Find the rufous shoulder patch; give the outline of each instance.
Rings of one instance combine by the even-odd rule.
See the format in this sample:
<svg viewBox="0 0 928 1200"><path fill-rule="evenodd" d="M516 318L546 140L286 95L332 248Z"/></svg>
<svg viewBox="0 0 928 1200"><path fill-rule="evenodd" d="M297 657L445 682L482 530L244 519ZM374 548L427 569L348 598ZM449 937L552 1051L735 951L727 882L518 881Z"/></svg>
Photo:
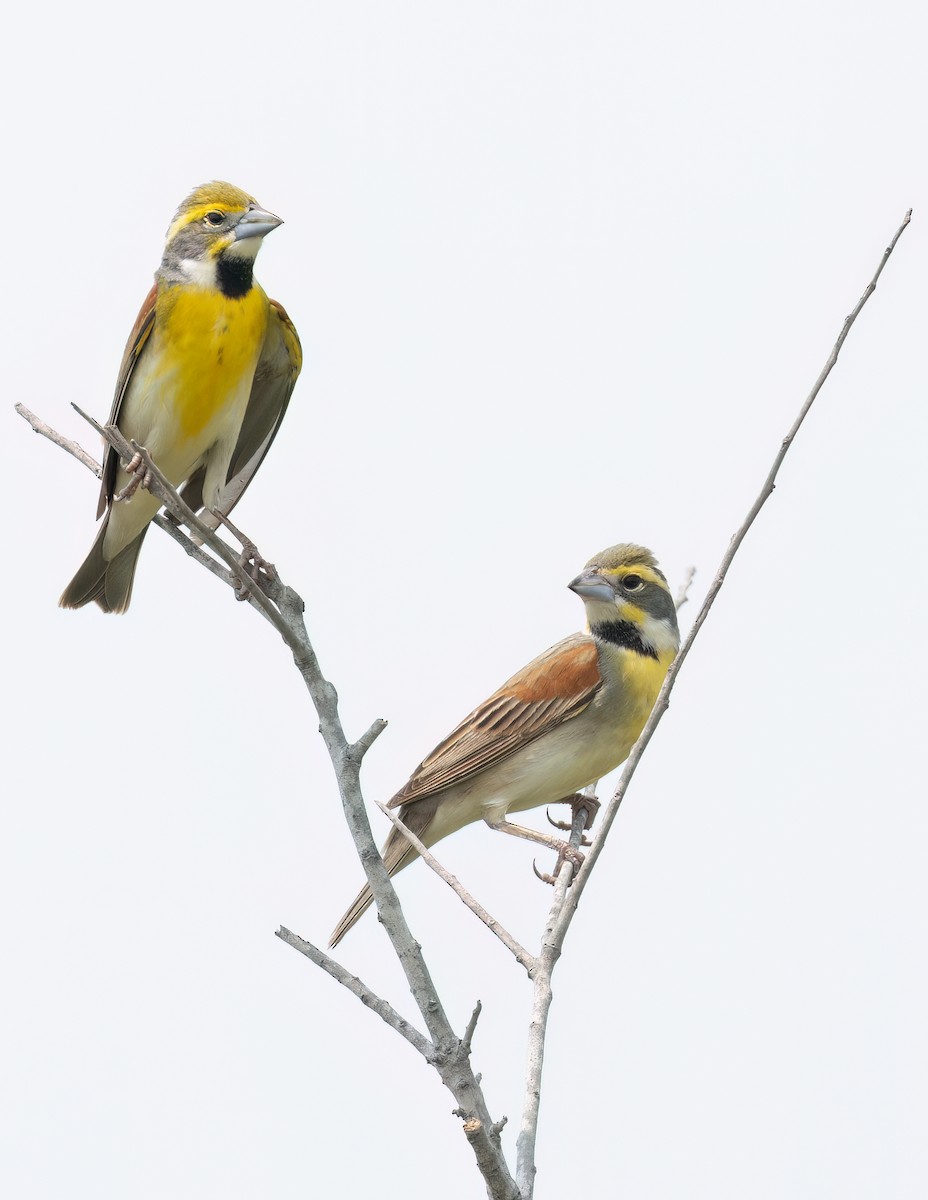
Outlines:
<svg viewBox="0 0 928 1200"><path fill-rule="evenodd" d="M572 698L595 689L601 681L596 645L591 637L578 636L577 640L567 644L561 643L532 662L500 689L500 694L512 695L527 704L562 698Z"/></svg>

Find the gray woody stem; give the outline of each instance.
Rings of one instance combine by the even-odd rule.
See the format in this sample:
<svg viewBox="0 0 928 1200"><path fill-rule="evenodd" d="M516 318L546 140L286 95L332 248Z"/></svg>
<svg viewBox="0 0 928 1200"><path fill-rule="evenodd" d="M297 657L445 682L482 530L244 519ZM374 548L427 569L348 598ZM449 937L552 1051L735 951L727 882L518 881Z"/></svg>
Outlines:
<svg viewBox="0 0 928 1200"><path fill-rule="evenodd" d="M733 536L691 629L668 673L651 714L627 760L615 792L606 809L597 836L572 888L558 925L558 934L562 939L570 924L591 871L602 850L602 845L614 820L642 754L669 704L669 696L683 663L721 588L734 557L760 511L773 492L778 471L801 426L838 358L841 349L855 320L875 289L880 276L898 241L912 218L910 209L888 245L872 278L855 307L846 319L822 370L789 430L783 439L759 494L741 525Z"/></svg>
<svg viewBox="0 0 928 1200"><path fill-rule="evenodd" d="M519 964L525 967L530 977L533 973L536 965L536 960L498 921L479 904L471 894L435 857L397 815L386 806L378 803L378 808L405 837L425 863L446 883L452 888L461 900L511 952Z"/></svg>
<svg viewBox="0 0 928 1200"><path fill-rule="evenodd" d="M354 744L347 741L339 716L335 689L323 675L303 622L304 603L297 593L276 579L263 579L242 589L240 557L181 500L177 491L161 473L145 449L126 439L115 426L102 426L77 409L126 462L137 453L151 477L144 485L227 566L226 572L162 517L155 521L201 561L233 587L274 626L290 650L319 717L319 728L331 759L345 815L372 890L382 922L390 938L432 1041L407 1026L393 1009L321 951L281 928L278 935L329 973L377 1012L432 1064L456 1100L464 1131L485 1181L490 1200L521 1200L502 1152L498 1125L490 1116L480 1085L470 1065L470 1041L457 1037L448 1021L416 940L412 937L372 836L360 788L359 773L364 754L387 723L377 720ZM36 430L70 452L99 476L99 468L76 444L60 436L21 406L16 407Z"/></svg>
<svg viewBox="0 0 928 1200"><path fill-rule="evenodd" d="M592 846L572 885L561 900L556 896L546 930L534 980L535 992L528 1042L528 1073L526 1099L518 1145L517 1179L523 1200L531 1200L535 1173L534 1150L538 1112L538 1099L532 1080L536 1079L540 1090L545 1025L550 1004L550 979L589 876L595 865L641 757L669 704L669 696L681 667L721 588L734 557L760 511L773 492L778 471L809 411L836 362L851 327L872 293L889 258L911 218L909 210L885 251L873 276L857 304L847 318L821 372L779 448L763 486L742 524L733 536L693 625L667 675L650 716L629 755L614 793L606 809ZM569 871L565 865L558 879L558 886ZM685 601L685 587L677 603Z"/></svg>
<svg viewBox="0 0 928 1200"><path fill-rule="evenodd" d="M551 982L554 969L561 953L563 939L555 940L554 935L557 919L564 906L574 869L570 861L565 861L558 872L552 904L542 938L541 949L536 961L533 976L533 996L526 1055L526 1069L522 1121L517 1141L517 1164L516 1177L523 1200L532 1200L536 1172L535 1149L539 1116L547 1022L553 995ZM585 809L576 809L573 816L569 842L575 849L579 848L587 821Z"/></svg>
<svg viewBox="0 0 928 1200"><path fill-rule="evenodd" d="M433 1046L419 1031L414 1028L384 1000L379 997L357 977L352 975L327 954L284 927L279 927L276 936L301 953L349 990L367 1007L378 1014L384 1022L408 1041L430 1063L433 1056Z"/></svg>
<svg viewBox="0 0 928 1200"><path fill-rule="evenodd" d="M242 589L240 558L186 506L143 449L125 440L117 428L94 425L126 461L137 451L153 476L149 489L221 559L225 569L162 516L154 520L192 556L231 586L272 624L289 647L319 716L321 732L332 761L344 811L383 923L401 963L432 1041L411 1027L394 1009L327 955L282 927L277 935L320 966L376 1012L434 1066L458 1102L459 1116L492 1200L532 1200L536 1170L535 1154L546 1028L552 998L551 979L579 901L641 757L668 705L677 675L712 606L744 537L773 491L779 467L836 361L851 327L871 295L888 260L911 217L910 209L888 246L870 283L846 321L819 377L782 442L761 491L729 545L693 625L667 675L649 719L628 758L614 794L604 813L597 836L571 887L573 867L566 861L560 869L539 955L534 959L507 935L502 938L532 977L534 990L527 1050L526 1092L517 1149L517 1181L512 1179L501 1150L499 1135L503 1122L493 1124L469 1060L470 1044L479 1011L479 1004L462 1039L455 1035L441 1005L419 947L411 935L373 839L361 793L359 775L363 755L386 725L378 720L354 743L348 744L338 715L336 691L323 675L305 629L302 598L278 581L266 579ZM100 477L100 467L85 452L18 404L15 409L39 432L69 452ZM576 811L569 841L579 847L587 815ZM469 896L465 902L493 928L496 923ZM685 587L677 606L687 599Z"/></svg>

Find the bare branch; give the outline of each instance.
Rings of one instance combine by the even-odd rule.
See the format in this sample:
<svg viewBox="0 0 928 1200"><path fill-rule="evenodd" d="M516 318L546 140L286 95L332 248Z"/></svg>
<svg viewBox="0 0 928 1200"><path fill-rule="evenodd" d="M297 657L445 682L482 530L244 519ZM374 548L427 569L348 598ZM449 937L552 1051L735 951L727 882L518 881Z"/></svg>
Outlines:
<svg viewBox="0 0 928 1200"><path fill-rule="evenodd" d="M372 724L368 730L354 743L347 747L346 752L348 756L359 761L363 758L374 742L387 727L388 722L384 719L378 718Z"/></svg>
<svg viewBox="0 0 928 1200"><path fill-rule="evenodd" d="M234 582L230 571L213 557L207 553L181 530L175 519L160 513L153 519L153 523L175 541L188 555L227 585L234 588Z"/></svg>
<svg viewBox="0 0 928 1200"><path fill-rule="evenodd" d="M445 868L422 842L403 822L396 813L378 802L377 806L414 848L422 859L458 896L462 901L512 953L518 963L525 967L530 977L535 969L536 960L488 911L484 909L454 875Z"/></svg>
<svg viewBox="0 0 928 1200"><path fill-rule="evenodd" d="M225 563L229 570L229 578L224 580L235 590L237 595L243 595L234 583L242 569L240 559L217 534L183 501L178 492L162 473L146 449L133 441L126 439L119 429L112 425L103 426L74 403L73 408L98 431L126 463L137 454L146 470L146 486L178 520L184 524ZM278 631L289 645L291 631L263 587L248 588L247 599ZM193 557L200 559L194 552L195 547L186 551Z"/></svg>
<svg viewBox="0 0 928 1200"><path fill-rule="evenodd" d="M14 406L16 412L30 424L34 430L74 457L98 478L102 478L102 466L82 449L78 443L63 436L39 418L20 402ZM190 556L228 585L235 588L233 577L216 559L203 552L197 544L183 533L176 521L160 514L153 519L153 523L172 538ZM105 432L101 426L74 404L77 412L85 419L105 438ZM251 602L254 607L264 615L257 602Z"/></svg>
<svg viewBox="0 0 928 1200"><path fill-rule="evenodd" d="M469 1055L472 1048L472 1042L478 1021L482 1011L482 1003L478 1000L472 1014L461 1040L462 1049Z"/></svg>
<svg viewBox="0 0 928 1200"><path fill-rule="evenodd" d="M885 264L911 217L910 209L884 254L876 271L857 305L847 318L822 371L780 447L760 494L732 539L694 624L669 670L652 712L626 762L616 790L606 809L591 848L572 885L568 888L573 868L566 862L559 873L554 900L538 957L527 1051L526 1089L522 1125L517 1143L517 1180L523 1200L532 1200L536 1169L534 1156L541 1088L545 1032L552 997L551 976L559 958L565 937L590 874L595 865L642 754L668 706L669 696L680 668L720 589L736 552L763 505L772 493L777 472L804 419L834 365L851 326L874 289ZM692 578L692 570L675 602L678 609L686 600L686 593ZM575 819L570 839L580 838Z"/></svg>
<svg viewBox="0 0 928 1200"><path fill-rule="evenodd" d="M570 891L568 901L560 915L555 935L561 944L573 917L590 874L595 865L641 757L669 704L669 697L681 668L723 584L734 557L762 508L773 492L778 471L801 426L836 362L850 329L875 288L882 272L899 239L909 224L913 212L910 208L885 251L875 272L857 304L846 319L823 368L788 432L783 439L759 494L733 537L716 573L702 606L667 675L649 718L627 759L614 794L605 810L597 835Z"/></svg>
<svg viewBox="0 0 928 1200"><path fill-rule="evenodd" d="M510 1173L480 1085L447 1017L417 941L412 936L395 891L373 839L360 786L361 754L352 753L340 722L336 691L323 675L302 620L302 601L291 591L276 583L271 590L276 599L280 595L281 614L293 636L287 639L319 717L321 733L330 755L346 820L373 893L380 918L397 955L434 1047L433 1065L467 1117L465 1131L492 1200L521 1200ZM372 741L379 731L376 722L358 742Z"/></svg>
<svg viewBox="0 0 928 1200"><path fill-rule="evenodd" d="M276 936L302 954L341 984L406 1040L430 1063L434 1062L434 1047L428 1039L412 1026L386 1001L380 997L357 977L351 974L338 963L324 952L282 926L276 932Z"/></svg>
<svg viewBox="0 0 928 1200"><path fill-rule="evenodd" d="M491 1200L520 1200L502 1152L497 1124L492 1121L479 1083L446 1016L418 946L409 929L373 840L359 784L361 758L385 725L378 721L353 745L348 744L338 715L336 690L323 675L303 622L304 603L297 593L277 579L262 579L259 585L249 589L246 598L275 627L291 651L319 717L321 733L330 754L346 817L374 895L381 920L391 939L415 999L432 1038L430 1060L466 1115L467 1136L486 1181ZM186 505L143 447L126 439L117 427L101 425L74 405L77 410L128 463L136 454L145 472L144 484L229 570L203 560L209 557L161 516L155 519L190 555L232 586L243 566L225 542ZM307 942L295 947L347 986L351 975ZM50 431L51 439L73 454L74 444ZM92 460L84 464L95 470Z"/></svg>
<svg viewBox="0 0 928 1200"><path fill-rule="evenodd" d="M348 745L338 714L336 691L323 675L303 622L304 603L297 593L276 579L263 579L256 587L247 589L246 598L275 627L291 651L320 719L320 730L330 754L345 814L384 924L433 1040L428 1042L378 998L327 955L292 934L281 937L363 999L367 995L378 1014L429 1059L466 1116L466 1135L485 1179L491 1200L520 1200L502 1152L498 1127L491 1119L480 1085L469 1063L469 1053L455 1035L428 972L420 948L410 932L372 837L360 789L359 774L362 757L386 724L377 720L355 744ZM76 409L128 463L135 455L144 468L144 485L227 566L225 571L162 516L155 522L181 544L187 553L233 587L243 564L222 539L189 508L143 447L126 439L116 426L101 426L75 405ZM75 444L57 434L25 409L20 412L35 428L98 474L101 468Z"/></svg>
<svg viewBox="0 0 928 1200"><path fill-rule="evenodd" d="M330 755L346 817L385 928L401 964L431 1039L414 1030L384 1001L323 952L282 928L277 934L356 994L432 1063L453 1095L491 1200L531 1200L536 1169L534 1160L546 1027L551 1001L551 978L576 909L637 765L667 706L676 677L722 585L737 550L773 490L779 467L838 357L848 333L870 295L912 214L908 211L860 300L846 320L824 367L781 445L758 497L732 539L693 626L667 676L650 717L631 752L586 859L576 876L569 861L561 866L539 956L534 960L486 914L481 916L527 969L532 968L534 992L528 1051L528 1074L522 1126L518 1141L518 1186L510 1174L500 1147L501 1122L491 1121L479 1081L469 1063L470 1044L480 1009L475 1010L462 1039L456 1038L434 987L418 943L413 939L371 833L359 782L360 759L385 726L378 720L354 744L347 743L338 713L336 690L324 677L305 629L302 598L278 579L261 579L246 597L277 630L290 649L319 716L320 729ZM145 484L221 561L216 564L162 516L155 519L192 556L233 587L242 567L240 559L181 499L144 450L111 426L104 428L87 418L127 462L136 453L146 468ZM39 432L76 457L99 477L101 467L75 443L59 435L19 404L16 409ZM434 860L393 814L387 812L425 859L464 898L467 894ZM571 830L571 843L579 846L586 817L579 809ZM677 600L678 607L686 602L688 580ZM479 906L470 896L465 902L480 916Z"/></svg>
<svg viewBox="0 0 928 1200"><path fill-rule="evenodd" d="M487 1127L476 1116L464 1120L463 1131L474 1153L478 1167L485 1180L489 1200L521 1200L521 1196L509 1175L501 1156L492 1153L492 1147L499 1143L500 1131L505 1121L494 1123Z"/></svg>
<svg viewBox="0 0 928 1200"><path fill-rule="evenodd" d="M573 864L566 859L558 872L554 888L554 895L544 931L533 977L533 996L526 1050L526 1068L522 1120L517 1141L517 1161L516 1178L523 1200L532 1200L536 1172L535 1153L540 1106L547 1023L553 998L552 975L560 956L563 939L554 937L557 924L564 907L574 870ZM575 806L568 843L576 849L580 847L588 819L587 809ZM584 791L592 798L595 789L591 786Z"/></svg>
<svg viewBox="0 0 928 1200"><path fill-rule="evenodd" d="M99 479L102 478L102 466L90 455L81 448L78 443L66 438L53 429L33 413L23 403L18 403L14 405L15 411L25 419L32 427L34 431L45 437L77 459Z"/></svg>
<svg viewBox="0 0 928 1200"><path fill-rule="evenodd" d="M688 567L674 602L675 608L677 612L688 602L688 593L694 579L696 572L696 567L692 565Z"/></svg>

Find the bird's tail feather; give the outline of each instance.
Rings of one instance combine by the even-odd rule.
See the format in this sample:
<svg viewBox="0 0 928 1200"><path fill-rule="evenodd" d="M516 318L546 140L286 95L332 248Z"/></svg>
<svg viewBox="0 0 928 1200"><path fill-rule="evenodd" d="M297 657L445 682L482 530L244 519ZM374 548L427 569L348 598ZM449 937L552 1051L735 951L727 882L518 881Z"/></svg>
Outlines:
<svg viewBox="0 0 928 1200"><path fill-rule="evenodd" d="M60 607L76 609L95 601L105 613L122 613L129 607L135 570L140 549L148 526L111 560L104 559L103 542L107 527L108 516L103 522L92 547L83 563L63 593L59 601Z"/></svg>
<svg viewBox="0 0 928 1200"><path fill-rule="evenodd" d="M402 833L393 826L381 852L385 866L391 878L419 856ZM330 940L329 947L333 949L373 903L373 895L369 885L365 885L337 925ZM407 813L400 809L400 815L404 823L421 839L433 814L423 811L417 814L415 805Z"/></svg>

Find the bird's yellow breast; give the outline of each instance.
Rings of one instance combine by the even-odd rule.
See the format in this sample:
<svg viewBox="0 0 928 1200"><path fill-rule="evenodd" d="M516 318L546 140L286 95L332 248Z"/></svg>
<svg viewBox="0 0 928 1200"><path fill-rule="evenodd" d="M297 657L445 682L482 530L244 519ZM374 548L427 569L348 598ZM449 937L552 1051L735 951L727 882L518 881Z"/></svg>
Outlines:
<svg viewBox="0 0 928 1200"><path fill-rule="evenodd" d="M621 672L630 700L646 711L645 721L661 688L668 669L675 656L675 651L666 651L656 659L648 655L627 651L622 655Z"/></svg>
<svg viewBox="0 0 928 1200"><path fill-rule="evenodd" d="M675 654L675 650L666 650L657 659L625 648L619 649L610 647L600 660L605 675L612 675L617 686L607 687L601 695L606 708L611 711L616 748L620 756L615 762L623 761L644 727Z"/></svg>
<svg viewBox="0 0 928 1200"><path fill-rule="evenodd" d="M183 286L169 287L159 292L155 327L157 379L173 396L174 416L181 433L188 438L196 438L246 386L249 390L267 330L269 306L266 294L255 284L242 298L228 298L219 290Z"/></svg>

